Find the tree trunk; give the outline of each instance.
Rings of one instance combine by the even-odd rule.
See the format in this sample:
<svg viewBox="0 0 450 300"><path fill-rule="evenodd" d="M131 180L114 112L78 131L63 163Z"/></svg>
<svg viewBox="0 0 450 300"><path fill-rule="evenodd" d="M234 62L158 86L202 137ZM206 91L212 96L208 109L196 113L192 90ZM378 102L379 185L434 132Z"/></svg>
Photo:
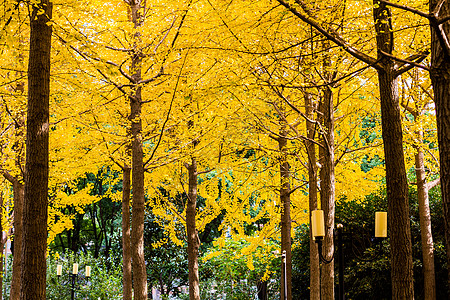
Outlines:
<svg viewBox="0 0 450 300"><path fill-rule="evenodd" d="M82 214L76 213L76 215L73 221L73 229L71 230L72 234L71 244L70 247L71 251L75 254L77 253L80 245L80 233L84 214ZM75 208L74 211L76 211Z"/></svg>
<svg viewBox="0 0 450 300"><path fill-rule="evenodd" d="M409 213L408 190L403 151L403 141L400 111L398 96L397 78L393 78L391 74L379 70L378 73L380 88L382 124L382 136L383 140L385 157L386 179L390 236L391 262L392 299L414 299L412 260L412 251Z"/></svg>
<svg viewBox="0 0 450 300"><path fill-rule="evenodd" d="M424 287L423 296L425 300L436 300L436 294L435 271L434 260L434 248L431 221L431 214L429 205L428 190L433 187L426 183L426 174L424 162L424 152L420 145L423 143L423 132L421 128L414 133L417 140L417 145L413 145L416 151L415 156L415 169L417 185L418 201L421 238ZM413 116L417 123L423 112L418 109L415 110L410 108L406 103L404 106ZM419 84L419 73L415 70L413 80ZM419 85L413 85L411 89L418 89ZM418 98L412 100L416 102L421 100Z"/></svg>
<svg viewBox="0 0 450 300"><path fill-rule="evenodd" d="M268 281L258 281L257 284L257 291L258 300L268 300L268 291L267 293L268 285Z"/></svg>
<svg viewBox="0 0 450 300"><path fill-rule="evenodd" d="M122 230L123 264L123 300L132 300L132 283L131 260L131 249L130 226L130 202L131 184L130 180L131 170L129 167L125 166L123 169L123 184L122 207Z"/></svg>
<svg viewBox="0 0 450 300"><path fill-rule="evenodd" d="M17 180L14 180L13 184L14 200L14 219L13 223L14 229L14 248L12 270L11 286L10 297L12 299L20 299L20 289L22 261L23 234L23 220L24 198L24 185Z"/></svg>
<svg viewBox="0 0 450 300"><path fill-rule="evenodd" d="M13 259L11 283L10 298L13 299L20 299L20 286L21 274L22 256L23 234L23 220L24 198L24 190L22 173L20 176L13 176L5 172L4 177L13 185L14 203L14 217L13 221L14 235L13 241L15 246L13 255ZM15 154L16 164L23 173L23 167L25 163L25 143L26 139L25 134L25 127L26 117L24 111L20 111L15 119L15 131L16 141L13 147ZM24 93L25 84L24 80L18 80L16 84L15 91L23 95ZM23 64L24 58L21 51L19 54L19 61ZM25 77L24 72L20 71L16 74L21 77ZM21 40L20 47L21 47L23 43Z"/></svg>
<svg viewBox="0 0 450 300"><path fill-rule="evenodd" d="M8 237L5 233L5 239L3 235L3 229L4 231L3 225L1 221L3 217L3 206L4 204L3 199L3 195L4 194L0 193L0 232L1 236L0 238L1 242L0 247L1 252L0 253L0 299L3 299L3 278L5 273L4 266L4 260L5 256L4 253L5 245L8 239Z"/></svg>
<svg viewBox="0 0 450 300"><path fill-rule="evenodd" d="M424 281L424 300L436 300L435 270L434 265L434 247L431 226L431 214L429 205L428 190L426 183L426 174L424 164L424 155L420 147L415 155L415 161L417 184L419 212L421 235ZM422 139L422 133L419 134L421 141Z"/></svg>
<svg viewBox="0 0 450 300"><path fill-rule="evenodd" d="M24 185L24 212L23 225L24 231L22 253L21 299L28 300L46 299L46 267L47 233L48 183L48 170L49 112L50 74L50 60L52 27L49 21L51 19L52 5L48 0L42 0L34 5L30 21L30 43L28 73L28 99L26 145L26 159ZM44 10L44 14L38 13Z"/></svg>
<svg viewBox="0 0 450 300"><path fill-rule="evenodd" d="M143 146L141 113L142 105L141 86L135 84L133 93L130 97L130 104L131 112L130 116L132 140L131 142L132 154L132 189L133 193L132 206L132 229L131 233L132 249L132 266L134 293L134 299L139 300L147 299L147 277L144 253L144 228L145 206L144 179ZM132 78L136 83L141 80L142 60L142 53L135 42L131 65ZM135 37L136 41L140 39L140 35L139 28L142 24L142 17L140 13L141 8L140 1L130 1L130 5L132 21L136 30Z"/></svg>
<svg viewBox="0 0 450 300"><path fill-rule="evenodd" d="M380 93L382 125L382 135L385 157L386 181L390 235L391 267L392 293L392 299L414 299L411 234L410 229L408 189L403 149L403 140L397 80L398 76L393 60L379 52L379 60L383 67L377 69ZM377 49L387 53L392 53L394 44L390 12L386 5L375 0L373 13L376 33Z"/></svg>
<svg viewBox="0 0 450 300"><path fill-rule="evenodd" d="M315 126L313 122L306 121L307 137L312 141L305 141L308 158L308 175L309 191L308 189L309 197L310 223L310 299L320 299L320 281L319 258L318 250L315 242L312 237L311 220L311 212L317 209L317 194L318 189L317 182L317 172L316 149L315 144L312 142L315 138ZM314 108L312 95L306 92L304 96L305 99L306 115L310 120L314 120Z"/></svg>
<svg viewBox="0 0 450 300"><path fill-rule="evenodd" d="M94 257L96 260L99 256L99 254L101 243L101 235L99 235L97 230L96 213L96 205L94 201L90 207L90 214L94 239ZM71 241L73 239L72 235L71 237ZM69 234L71 234L71 231L69 231Z"/></svg>
<svg viewBox="0 0 450 300"><path fill-rule="evenodd" d="M281 251L286 254L285 259L285 268L281 267L281 300L292 300L292 266L291 243L291 227L290 204L291 204L290 197L290 169L288 161L288 154L286 132L285 128L282 128L278 140L280 154L280 176L281 182L280 195L280 199L282 207L281 222Z"/></svg>
<svg viewBox="0 0 450 300"><path fill-rule="evenodd" d="M447 41L450 34L450 24L448 21L437 28L431 25L431 68L430 73L434 94L434 98L436 110L436 116L438 137L440 164L441 198L442 197L446 238L447 268L448 272L447 277L448 278L447 287L448 295L450 295L450 50L444 41L440 40L439 35L444 37ZM440 10L439 16L448 16L450 13L450 1L444 1ZM436 0L430 0L430 11L433 11L435 7L440 1Z"/></svg>
<svg viewBox="0 0 450 300"><path fill-rule="evenodd" d="M132 209L132 227L131 238L133 246L132 249L132 264L133 272L134 294L135 299L139 300L143 299L147 299L147 278L144 255L144 241L143 237L144 229L145 204L144 185L143 149L141 111L141 88L137 86L133 97L131 97L131 113L130 118L132 125L132 188L133 192ZM140 77L140 69L136 67L135 72L136 77ZM133 58L135 68L137 62L140 66L140 59Z"/></svg>
<svg viewBox="0 0 450 300"><path fill-rule="evenodd" d="M322 100L319 108L322 115L322 124L324 132L322 134L321 141L322 147L318 148L321 161L320 179L321 185L320 194L321 206L324 211L325 223L325 235L322 254L329 260L334 255L334 230L335 208L335 183L334 160L334 115L333 96L330 88L324 88ZM334 300L334 261L322 265L321 280L321 297L325 300Z"/></svg>
<svg viewBox="0 0 450 300"><path fill-rule="evenodd" d="M189 300L200 300L199 282L198 263L198 258L200 242L196 226L196 215L197 193L197 163L195 158L192 158L191 164L187 166L189 179L189 183L188 198L186 208L186 225L188 249L188 258L189 280Z"/></svg>

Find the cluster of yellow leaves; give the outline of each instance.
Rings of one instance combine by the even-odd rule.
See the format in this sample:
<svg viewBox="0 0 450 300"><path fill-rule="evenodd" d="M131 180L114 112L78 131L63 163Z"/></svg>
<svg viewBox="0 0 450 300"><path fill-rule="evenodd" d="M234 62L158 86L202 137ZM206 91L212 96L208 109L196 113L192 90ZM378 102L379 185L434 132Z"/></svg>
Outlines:
<svg viewBox="0 0 450 300"><path fill-rule="evenodd" d="M265 266L265 270L261 270L263 271L261 275L263 281L268 279L271 275L270 262L276 258L279 253L277 253L277 246L273 243L260 239L256 239L243 235L241 236L236 236L228 238L226 237L220 237L213 242L213 246L202 258L203 261L213 260L216 258L221 258L225 260L236 261L245 260L247 268L254 271L255 267L254 262L257 261L259 265Z"/></svg>

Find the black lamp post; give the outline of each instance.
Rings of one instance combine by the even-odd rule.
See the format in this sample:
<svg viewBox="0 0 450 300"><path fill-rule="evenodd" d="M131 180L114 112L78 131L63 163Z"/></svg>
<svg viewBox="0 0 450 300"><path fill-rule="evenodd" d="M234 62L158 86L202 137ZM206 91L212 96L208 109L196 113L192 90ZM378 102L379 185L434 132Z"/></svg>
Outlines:
<svg viewBox="0 0 450 300"><path fill-rule="evenodd" d="M283 293L284 297L281 299L287 299L287 286L286 265L286 250L283 250L282 256L282 260L284 276L284 288Z"/></svg>
<svg viewBox="0 0 450 300"><path fill-rule="evenodd" d="M325 258L322 253L322 242L325 235L324 216L323 210L313 210L311 216L311 222L312 234L318 246L318 250L320 259L323 263L327 264L332 262L334 258L334 254L329 260ZM339 300L345 300L344 283L344 264L343 241L343 224L337 224L337 234L339 273ZM375 212L375 240L379 241L383 238L387 238L387 212Z"/></svg>
<svg viewBox="0 0 450 300"><path fill-rule="evenodd" d="M71 296L71 300L74 300L75 292L75 286L76 278L78 275L78 264L76 263L73 264L72 277L72 281Z"/></svg>

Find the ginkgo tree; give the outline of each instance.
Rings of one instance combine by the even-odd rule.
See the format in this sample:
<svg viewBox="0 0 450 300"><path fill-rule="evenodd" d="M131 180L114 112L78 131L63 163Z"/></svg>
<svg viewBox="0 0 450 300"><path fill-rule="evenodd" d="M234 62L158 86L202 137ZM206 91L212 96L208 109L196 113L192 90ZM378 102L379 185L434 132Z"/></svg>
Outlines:
<svg viewBox="0 0 450 300"><path fill-rule="evenodd" d="M415 66L408 61L422 61L428 53L422 51L411 55L406 62L399 63L392 58L394 47L393 19L390 11L385 4L378 1L374 1L372 9L375 30L374 47L377 51L377 59L357 48L357 44L349 41L352 37L338 34L333 26L322 24L314 19L314 13L307 4L299 0L294 4L279 0L278 2L285 7L294 15L302 21L312 26L328 39L342 48L357 59L377 69L380 89L381 110L382 118L382 132L385 155L388 202L388 209L391 232L390 238L391 248L393 294L394 298L400 297L413 298L412 269L412 255L409 223L408 192L403 152L401 119L398 101L398 76ZM412 40L422 46L421 41Z"/></svg>
<svg viewBox="0 0 450 300"><path fill-rule="evenodd" d="M112 18L105 24L101 23L101 19L92 18L92 23L88 23L86 19L82 20L84 28L76 29L73 35L67 35L62 29L58 33L59 40L74 52L89 63L99 81L111 85L125 96L130 111L123 114L130 127L125 130L131 142L131 176L133 196L133 206L131 239L133 244L138 246L132 248L134 285L134 295L140 299L147 298L145 264L143 254L144 187L144 170L146 162L144 160L144 138L143 125L145 120L157 125L159 119L146 120L147 116L151 115L150 111L156 107L157 90L150 88L144 92L144 86L157 81L165 87L164 78L172 74L166 66L176 58L171 52L173 46L178 36L178 31L183 23L183 16L185 9L181 10L181 17L177 19L177 11L171 12L167 6L161 6L156 3L147 3L143 1L129 1L124 3L117 0L102 4L104 9L99 17ZM120 6L123 13L117 18L110 15L113 11L108 11L108 8ZM80 20L68 20L64 28L70 28L67 32L72 32L71 24ZM128 25L123 28L117 26L120 21ZM118 38L123 29L126 37L122 39ZM152 26L152 30L148 31L144 30L146 26ZM158 127L153 127L154 132L162 129ZM160 9L168 9L160 15ZM147 107L148 111L143 111L145 102ZM181 8L185 8L185 3L180 3ZM122 67L127 64L126 70ZM161 17L164 22L160 22ZM156 24L160 26L158 30ZM103 31L105 25L107 29Z"/></svg>

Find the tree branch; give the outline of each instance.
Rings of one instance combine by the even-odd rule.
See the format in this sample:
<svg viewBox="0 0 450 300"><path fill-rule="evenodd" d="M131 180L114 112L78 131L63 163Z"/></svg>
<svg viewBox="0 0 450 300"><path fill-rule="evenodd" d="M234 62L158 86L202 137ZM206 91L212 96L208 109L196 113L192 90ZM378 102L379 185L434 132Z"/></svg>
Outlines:
<svg viewBox="0 0 450 300"><path fill-rule="evenodd" d="M101 59L101 58L94 57L85 52L82 51L75 47L67 44L69 43L65 40L59 35L55 33L55 34L58 38L64 45L68 46L86 60L88 61L92 60L105 63L114 66L118 68L121 74L131 82L131 83L136 84L135 80L129 75L124 72L121 68L125 61L120 65L117 64L111 61ZM105 77L98 68L96 68L99 73L100 73Z"/></svg>
<svg viewBox="0 0 450 300"><path fill-rule="evenodd" d="M116 51L124 52L128 52L127 53L134 51L132 49L118 48L116 48L111 46L105 45L105 48Z"/></svg>
<svg viewBox="0 0 450 300"><path fill-rule="evenodd" d="M408 6L392 3L388 1L384 0L380 0L378 1L387 5L401 9L423 17L428 19L430 23L430 26L434 28L439 40L442 47L445 51L447 57L450 57L450 44L446 35L441 25L447 21L450 20L450 16L446 16L441 18L440 19L439 14L443 4L446 0L441 0L436 6L431 13L426 13Z"/></svg>
<svg viewBox="0 0 450 300"><path fill-rule="evenodd" d="M12 184L18 183L17 182L18 180L8 172L4 170L1 170L2 173L5 179L7 180Z"/></svg>
<svg viewBox="0 0 450 300"><path fill-rule="evenodd" d="M440 177L430 182L426 183L426 189L429 190L434 187L440 183Z"/></svg>
<svg viewBox="0 0 450 300"><path fill-rule="evenodd" d="M423 69L427 71L431 70L427 67L420 64L429 54L429 52L427 51L417 54L411 56L406 59L402 59L395 56L391 54L385 52L381 50L378 51L385 56L402 63L403 63L401 68L396 71L394 76L398 76L410 70L414 67L417 67Z"/></svg>
<svg viewBox="0 0 450 300"><path fill-rule="evenodd" d="M442 6L446 0L440 0L439 2L431 13L435 16L438 16L439 13L442 7Z"/></svg>
<svg viewBox="0 0 450 300"><path fill-rule="evenodd" d="M168 112L167 113L166 118L162 126L160 135L159 136L158 141L151 155L144 165L144 169L145 169L147 165L153 158L162 140L163 135L165 130L165 127L169 119L173 105L181 76L187 57L189 53L188 51L186 54L178 76L177 79L172 96Z"/></svg>
<svg viewBox="0 0 450 300"><path fill-rule="evenodd" d="M404 5L402 5L394 3L384 0L378 0L378 1L387 5L390 6L404 10L420 16L424 17L428 19L432 17L432 15L428 13L423 12L414 8Z"/></svg>
<svg viewBox="0 0 450 300"><path fill-rule="evenodd" d="M323 35L341 47L347 52L351 55L364 62L368 64L373 65L378 68L382 67L378 65L376 59L362 52L348 44L337 32L330 28L328 30L322 27L319 23L314 20L312 15L307 16L303 14L297 10L284 0L277 0L280 4L288 9L292 13L301 20L306 23L313 27ZM301 4L305 11L308 12L306 4L301 0L295 0L300 4Z"/></svg>

